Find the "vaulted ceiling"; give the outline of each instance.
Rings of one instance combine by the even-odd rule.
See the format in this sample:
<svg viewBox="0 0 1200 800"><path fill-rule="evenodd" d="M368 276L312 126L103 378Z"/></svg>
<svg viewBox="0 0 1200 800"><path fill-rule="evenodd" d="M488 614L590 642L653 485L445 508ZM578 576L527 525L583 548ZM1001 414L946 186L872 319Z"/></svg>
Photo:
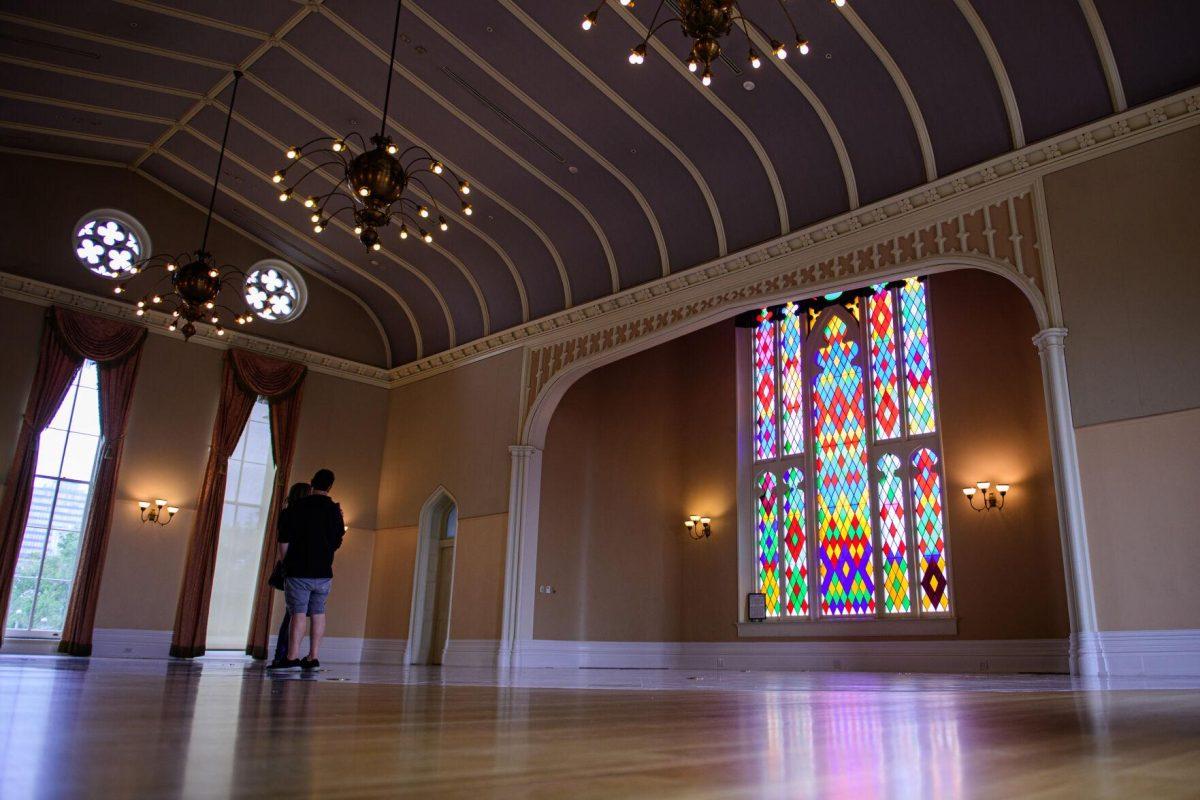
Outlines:
<svg viewBox="0 0 1200 800"><path fill-rule="evenodd" d="M578 24L591 2L568 0L405 0L389 124L394 139L424 146L473 182L475 213L430 247L384 229L384 251L367 253L348 229L334 227L316 238L300 203L281 204L269 175L283 163L282 149L322 135L373 130L378 123L391 31L391 4L358 0L294 1L2 0L0 18L0 148L88 158L132 168L204 204L227 109L231 69L245 70L216 212L362 298L381 321L398 364L645 282L861 206L1084 123L1200 82L1200 2L1190 0L852 0L841 10L825 0L784 0L813 44L813 53L749 70L742 44L734 44L707 90L682 64L688 48L676 25L666 26L641 67L625 61L658 3L643 0L631 11L610 0L596 28L585 34ZM775 0L742 0L742 7L770 28L789 30Z"/></svg>

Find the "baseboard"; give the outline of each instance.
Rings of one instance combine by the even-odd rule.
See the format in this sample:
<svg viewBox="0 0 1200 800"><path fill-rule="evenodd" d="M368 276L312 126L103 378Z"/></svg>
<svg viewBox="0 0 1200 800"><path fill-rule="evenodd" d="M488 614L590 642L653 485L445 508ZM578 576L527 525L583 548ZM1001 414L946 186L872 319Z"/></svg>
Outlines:
<svg viewBox="0 0 1200 800"><path fill-rule="evenodd" d="M405 663L405 659L407 648L407 639L386 639L368 638L362 640L361 663L401 665Z"/></svg>
<svg viewBox="0 0 1200 800"><path fill-rule="evenodd" d="M164 659L168 657L171 647L172 631L166 630L114 629L98 628L93 631L92 657L105 658L141 658Z"/></svg>
<svg viewBox="0 0 1200 800"><path fill-rule="evenodd" d="M1014 640L758 642L590 642L546 640L518 641L512 665L521 667L720 669L739 670L921 672L956 673L1065 673L1069 671L1068 640Z"/></svg>
<svg viewBox="0 0 1200 800"><path fill-rule="evenodd" d="M358 663L362 660L364 641L361 637L333 637L325 636L321 642L320 661L324 663ZM277 634L269 637L268 653L273 656L277 640ZM307 649L305 649L303 655L307 655Z"/></svg>
<svg viewBox="0 0 1200 800"><path fill-rule="evenodd" d="M60 641L59 637L47 638L23 638L15 636L10 636L5 638L0 646L0 654L7 655L57 655Z"/></svg>
<svg viewBox="0 0 1200 800"><path fill-rule="evenodd" d="M495 667L498 662L498 656L499 644L498 640L451 639L447 644L446 650L443 656L443 666L490 667Z"/></svg>
<svg viewBox="0 0 1200 800"><path fill-rule="evenodd" d="M1106 631L1080 635L1080 661L1095 663L1095 674L1113 676L1200 676L1200 629L1178 629L1174 630Z"/></svg>

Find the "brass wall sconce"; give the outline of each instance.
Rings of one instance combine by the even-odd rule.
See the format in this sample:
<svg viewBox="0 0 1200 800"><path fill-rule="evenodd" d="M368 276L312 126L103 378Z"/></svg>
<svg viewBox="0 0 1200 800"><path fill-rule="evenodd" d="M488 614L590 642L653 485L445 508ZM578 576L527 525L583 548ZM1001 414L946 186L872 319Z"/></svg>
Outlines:
<svg viewBox="0 0 1200 800"><path fill-rule="evenodd" d="M179 511L178 507L168 505L166 500L157 498L152 505L149 501L141 501L138 503L142 523L153 522L163 526L167 525Z"/></svg>
<svg viewBox="0 0 1200 800"><path fill-rule="evenodd" d="M967 487L962 490L974 510L978 511L1003 510L1006 496L1011 487L1007 484L996 484L993 489L990 482L977 482L975 487ZM973 499L978 492L981 496L982 506L977 507Z"/></svg>
<svg viewBox="0 0 1200 800"><path fill-rule="evenodd" d="M708 517L704 517L696 515L691 515L684 523L685 527L692 539L697 540L711 536L711 519Z"/></svg>

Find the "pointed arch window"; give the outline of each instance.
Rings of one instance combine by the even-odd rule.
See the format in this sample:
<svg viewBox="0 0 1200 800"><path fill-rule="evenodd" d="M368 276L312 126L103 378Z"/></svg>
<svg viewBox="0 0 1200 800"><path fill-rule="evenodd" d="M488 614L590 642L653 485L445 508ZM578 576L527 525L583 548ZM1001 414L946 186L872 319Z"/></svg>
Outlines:
<svg viewBox="0 0 1200 800"><path fill-rule="evenodd" d="M752 480L756 563L751 590L765 594L767 617L782 619L896 619L949 616L953 605L945 521L943 472L927 283L913 277L761 310L747 324L753 327Z"/></svg>

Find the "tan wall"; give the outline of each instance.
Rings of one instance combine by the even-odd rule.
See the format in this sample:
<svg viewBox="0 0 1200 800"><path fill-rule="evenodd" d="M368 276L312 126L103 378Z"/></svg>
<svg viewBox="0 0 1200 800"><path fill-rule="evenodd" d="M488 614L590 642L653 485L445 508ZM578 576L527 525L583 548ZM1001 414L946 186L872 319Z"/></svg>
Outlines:
<svg viewBox="0 0 1200 800"><path fill-rule="evenodd" d="M557 594L537 596L535 638L599 640L697 641L734 639L737 610L735 335L731 323L722 323L615 363L587 375L568 391L551 422L545 450L537 583L555 585ZM930 290L936 330L954 586L961 639L1058 638L1069 632L1039 364L1030 339L1038 327L1021 293L1001 279L971 270L932 277ZM983 478L1013 483L1012 502L1002 515L971 512L958 488ZM681 522L688 513L712 515L714 536L694 543L683 532Z"/></svg>
<svg viewBox="0 0 1200 800"><path fill-rule="evenodd" d="M0 216L11 230L27 234L6 236L0 270L53 284L111 298L114 282L93 275L76 261L70 245L74 225L85 214L98 208L115 208L133 215L148 230L155 253L187 253L197 249L204 222L202 213L138 175L116 168L0 154L0 173L22 191L0 194ZM383 341L376 325L356 301L308 270L302 270L310 298L306 310L296 321L282 325L257 320L252 326L256 335L371 364L385 366ZM215 221L209 238L209 250L222 262L246 268L261 259L282 257ZM235 309L242 306L236 292L228 290L223 301ZM131 291L144 284L131 284Z"/></svg>
<svg viewBox="0 0 1200 800"><path fill-rule="evenodd" d="M376 532L368 605L364 635L369 638L386 639L408 639L417 535L416 525L401 528L383 529Z"/></svg>
<svg viewBox="0 0 1200 800"><path fill-rule="evenodd" d="M148 336L131 412L117 494L117 502L97 612L97 628L172 629L188 539L217 407L223 351L158 335ZM379 468L387 408L385 390L310 372L306 381L293 478L303 479L320 466L330 466L339 475L334 494L344 504L351 530L338 556L328 631L331 636L361 636L364 625L373 551ZM0 298L0 330L15 347L0 363L0 411L11 410L8 420L19 420L31 384L44 312L41 307ZM177 518L166 528L141 524L135 502L162 496L182 508ZM0 457L7 468L13 456L16 428L6 424L0 432Z"/></svg>

